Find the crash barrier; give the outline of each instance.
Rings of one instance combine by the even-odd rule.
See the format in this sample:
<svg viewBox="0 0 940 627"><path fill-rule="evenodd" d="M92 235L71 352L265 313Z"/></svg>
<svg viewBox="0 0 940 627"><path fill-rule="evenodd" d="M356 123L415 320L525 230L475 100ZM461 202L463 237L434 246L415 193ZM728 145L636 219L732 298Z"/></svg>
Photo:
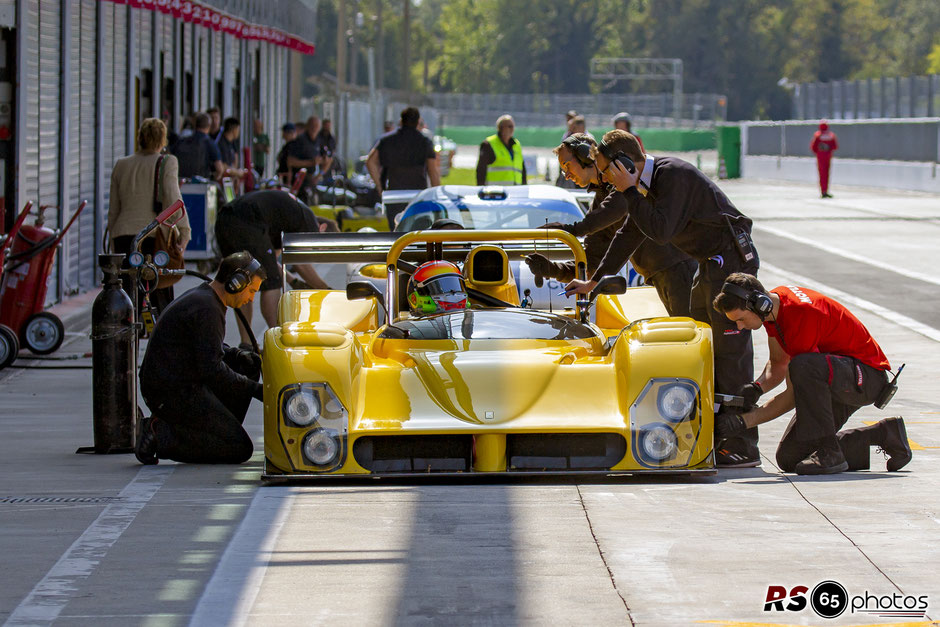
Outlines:
<svg viewBox="0 0 940 627"><path fill-rule="evenodd" d="M652 151L685 151L714 149L716 145L715 130L675 129L664 129L636 127L636 131L641 137L646 149ZM516 127L514 136L524 147L532 147L553 148L559 145L565 129L561 126L549 127ZM447 126L441 130L441 134L445 135L460 145L477 145L496 131L494 126L473 126L469 127ZM609 123L599 129L587 129L598 138L610 128Z"/></svg>
<svg viewBox="0 0 940 627"><path fill-rule="evenodd" d="M793 84L793 114L796 119L859 119L931 117L940 115L940 73L925 76L885 77L852 81L833 81L825 83Z"/></svg>
<svg viewBox="0 0 940 627"><path fill-rule="evenodd" d="M837 134L839 147L834 156L830 183L935 192L940 191L940 178L937 171L940 152L940 117L896 120L859 120L848 122L830 122L830 128ZM818 121L783 121L779 122L745 122L741 124L741 170L744 177L814 182L816 178L815 158L809 147L813 134L818 128Z"/></svg>

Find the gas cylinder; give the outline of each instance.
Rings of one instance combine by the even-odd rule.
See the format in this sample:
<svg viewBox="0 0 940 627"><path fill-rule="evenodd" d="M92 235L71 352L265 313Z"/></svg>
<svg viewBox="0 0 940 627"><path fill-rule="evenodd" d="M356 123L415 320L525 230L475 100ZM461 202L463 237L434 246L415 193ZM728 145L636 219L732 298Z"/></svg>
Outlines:
<svg viewBox="0 0 940 627"><path fill-rule="evenodd" d="M102 290L93 303L92 313L93 419L95 454L133 452L135 428L137 417L136 336L133 305L129 296L122 290L120 271L124 254L100 254L99 265L104 273Z"/></svg>

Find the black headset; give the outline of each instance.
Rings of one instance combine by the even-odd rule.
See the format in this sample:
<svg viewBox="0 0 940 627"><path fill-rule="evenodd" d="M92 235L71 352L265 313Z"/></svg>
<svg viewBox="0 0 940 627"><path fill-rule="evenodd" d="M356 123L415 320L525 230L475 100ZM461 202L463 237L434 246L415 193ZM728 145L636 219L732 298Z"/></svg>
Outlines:
<svg viewBox="0 0 940 627"><path fill-rule="evenodd" d="M583 167L587 167L594 166L595 162L591 155L591 149L594 144L576 137L576 135L571 135L562 142L571 152Z"/></svg>
<svg viewBox="0 0 940 627"><path fill-rule="evenodd" d="M738 297L745 301L746 308L757 315L763 320L772 312L773 306L773 302L768 294L756 290L752 290L727 282L722 285L721 291L730 295Z"/></svg>
<svg viewBox="0 0 940 627"><path fill-rule="evenodd" d="M619 161L624 166L626 170L632 173L636 172L636 167L634 162L625 152L620 151L613 155L611 148L602 140L597 146L599 152L605 156L610 162Z"/></svg>
<svg viewBox="0 0 940 627"><path fill-rule="evenodd" d="M227 293L234 294L241 292L249 286L253 277L258 275L261 269L261 265L257 259L252 258L247 266L234 270L230 276L224 281L224 288Z"/></svg>

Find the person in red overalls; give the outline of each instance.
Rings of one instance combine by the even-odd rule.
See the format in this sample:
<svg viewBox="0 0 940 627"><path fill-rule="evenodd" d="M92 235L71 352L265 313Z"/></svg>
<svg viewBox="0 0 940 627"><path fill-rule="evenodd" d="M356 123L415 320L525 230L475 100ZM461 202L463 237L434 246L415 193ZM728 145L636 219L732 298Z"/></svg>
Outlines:
<svg viewBox="0 0 940 627"><path fill-rule="evenodd" d="M835 133L829 129L828 123L824 119L819 126L819 130L814 133L810 148L816 155L820 189L822 198L830 198L833 196L828 193L829 174L832 154L838 147L837 137Z"/></svg>
<svg viewBox="0 0 940 627"><path fill-rule="evenodd" d="M879 403L883 409L890 365L883 351L861 322L844 306L832 299L805 287L781 286L768 291L752 274L732 273L727 278L713 305L740 329L758 330L763 326L768 335L769 359L758 379L743 388L740 394L748 405L755 406L761 395L785 381L786 389L768 402L742 414L724 413L716 416L716 438L730 438L796 409L795 413L779 443L776 454L777 465L782 471L808 475L831 474L851 470L867 470L870 465L870 446L880 447L888 457L887 471L898 471L911 461L912 453L902 417L888 418L870 426L841 430L852 414L862 407Z"/></svg>

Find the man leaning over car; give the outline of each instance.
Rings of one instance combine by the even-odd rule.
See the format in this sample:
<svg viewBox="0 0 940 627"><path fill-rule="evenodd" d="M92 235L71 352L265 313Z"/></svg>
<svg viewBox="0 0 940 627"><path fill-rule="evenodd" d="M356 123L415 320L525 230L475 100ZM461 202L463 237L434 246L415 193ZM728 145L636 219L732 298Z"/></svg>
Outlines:
<svg viewBox="0 0 940 627"><path fill-rule="evenodd" d="M579 187L586 187L595 191L590 211L583 219L572 224L549 223L540 228L558 228L584 239L589 274L593 273L602 260L615 234L627 216L627 207L621 196L610 196L613 188L602 181L601 172L608 167L610 160L598 150L594 138L585 133L569 135L553 152L557 155L562 174ZM690 316L690 295L696 262L671 244L662 245L645 238L629 258L635 270L643 276L646 283L655 287L660 298L670 316ZM567 283L574 278L574 262L552 262L538 252L526 257L525 261L534 275L554 278ZM592 154L582 162L575 153L575 149L585 150L589 148ZM619 272L619 267L612 272Z"/></svg>
<svg viewBox="0 0 940 627"><path fill-rule="evenodd" d="M753 381L753 349L750 331L738 329L726 318L713 309L712 302L729 274L737 272L756 274L759 264L757 252L750 238L751 220L740 212L715 183L691 164L674 157L654 157L643 154L636 139L624 130L613 130L604 135L603 140L615 157L621 152L635 163L635 172L630 172L616 157L603 173L604 180L615 187L614 199L626 203L628 216L614 238L604 258L589 281L574 280L565 287L568 293L589 294L599 278L622 266L637 245L647 237L660 244L670 243L698 262L698 273L692 288L691 303L692 318L711 325L713 331L716 392L736 395L743 387ZM757 429L752 427L742 435L716 445L719 467L752 467L760 464Z"/></svg>

